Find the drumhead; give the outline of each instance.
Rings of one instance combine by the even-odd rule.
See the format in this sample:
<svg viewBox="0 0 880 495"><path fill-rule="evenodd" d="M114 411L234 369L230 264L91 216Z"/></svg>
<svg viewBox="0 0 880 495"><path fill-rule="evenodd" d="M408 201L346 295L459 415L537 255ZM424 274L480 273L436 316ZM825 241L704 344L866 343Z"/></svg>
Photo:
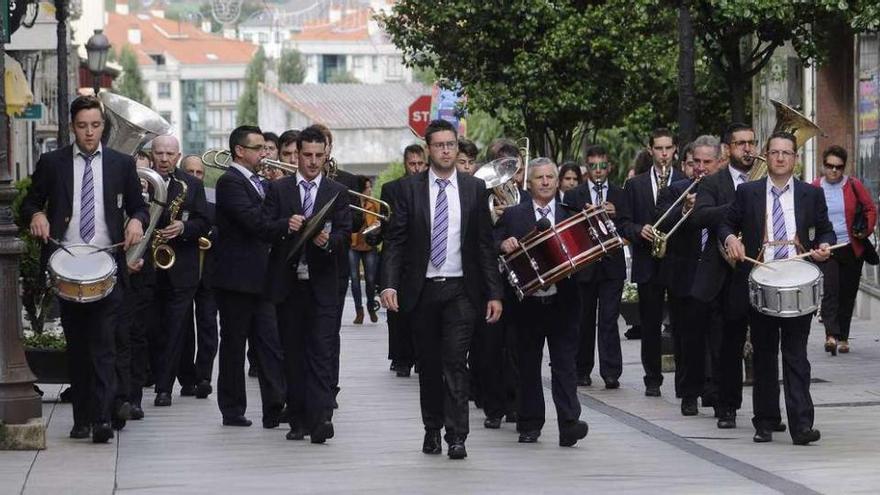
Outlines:
<svg viewBox="0 0 880 495"><path fill-rule="evenodd" d="M799 259L789 259L787 260L780 260L770 261L765 264L769 266L756 266L751 273L750 277L757 283L769 287L788 287L799 286L811 283L821 276L821 271L812 263Z"/></svg>
<svg viewBox="0 0 880 495"><path fill-rule="evenodd" d="M92 253L97 247L92 245L79 244L65 246L74 256L61 249L56 250L50 258L49 263L49 268L57 277L74 281L85 281L103 278L115 272L116 264L112 256L105 252Z"/></svg>

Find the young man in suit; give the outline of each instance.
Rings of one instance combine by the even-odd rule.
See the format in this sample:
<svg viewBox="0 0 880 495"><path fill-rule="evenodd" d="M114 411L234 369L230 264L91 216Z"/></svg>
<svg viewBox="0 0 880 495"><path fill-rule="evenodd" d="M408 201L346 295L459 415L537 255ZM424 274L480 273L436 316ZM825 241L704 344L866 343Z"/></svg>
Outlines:
<svg viewBox="0 0 880 495"><path fill-rule="evenodd" d="M351 217L346 187L322 175L326 154L325 137L316 127L306 127L297 138L299 171L275 182L264 203L263 210L270 223L270 231L275 239L270 255L266 295L275 305L279 331L284 349L290 431L287 440L302 440L309 431L312 443L322 443L333 436L332 413L334 406L334 371L340 326L338 317L339 267L337 252L348 250L351 231ZM331 200L333 206L321 227L308 239L301 240L308 221ZM292 245L298 241L304 242L290 259Z"/></svg>
<svg viewBox="0 0 880 495"><path fill-rule="evenodd" d="M641 324L641 360L645 371L644 382L646 387L645 396L659 397L663 378L661 367L661 336L666 288L657 276L660 261L651 256L654 237L652 224L657 217L656 204L659 191L686 176L672 165L676 149L674 135L666 128L653 131L649 143L653 161L652 167L646 172L627 180L624 186L624 195L627 205L618 215L621 235L631 243L632 257L632 281L638 285L639 309Z"/></svg>
<svg viewBox="0 0 880 495"><path fill-rule="evenodd" d="M830 246L836 240L822 190L793 178L794 166L798 155L795 137L791 133L777 132L770 136L767 150L768 164L768 178L741 185L725 220L719 227L719 233L731 257L741 263L733 276L747 279L750 267L743 263L745 257L758 258L763 254L764 260L783 260L795 256L798 247L808 250L813 260L819 262L827 260L831 253ZM813 428L814 410L810 392L810 364L807 357L807 343L813 314L787 318L769 316L750 308L749 316L754 354L754 386L753 390L755 442L770 442L776 425L780 423L779 388L777 377L779 348L782 352L784 393L791 435L794 445L805 445L820 439L820 431ZM742 232L742 241L735 235Z"/></svg>
<svg viewBox="0 0 880 495"><path fill-rule="evenodd" d="M210 225L207 215L207 204L203 183L176 167L180 157L179 141L173 136L159 136L152 141L152 154L156 170L166 182L169 207L165 209L157 224L156 234L175 252L175 263L166 270L156 265L156 299L159 316L162 349L159 369L155 370L156 388L155 406L170 406L172 402L171 394L185 344L184 319L192 303L199 281L198 238L208 234ZM170 218L170 205L176 202L183 193L183 199L176 217ZM182 383L181 395L194 395L195 383Z"/></svg>
<svg viewBox="0 0 880 495"><path fill-rule="evenodd" d="M63 244L89 244L102 249L123 241L125 249L113 251L117 265L118 284L106 298L90 303L78 303L59 299L62 324L67 344L67 353L70 365L74 426L70 433L70 438L86 438L91 434L94 443L104 443L114 436L110 423L116 386L115 351L114 336L128 270L123 251L141 241L145 226L149 221L148 208L141 195L141 187L133 158L103 146L101 140L105 122L100 101L92 96L82 96L72 101L70 111L76 143L41 155L32 178L32 184L21 208L22 218L30 218L30 234L46 243L50 239L58 239ZM42 248L41 266L45 266L57 247L54 242ZM125 226L124 214L130 218Z"/></svg>
<svg viewBox="0 0 880 495"><path fill-rule="evenodd" d="M576 357L580 314L580 297L576 279L568 277L513 304L512 312L517 322L517 347L520 385L517 429L520 443L535 443L538 439L545 421L544 399L541 372L545 338L549 347L552 381L552 394L557 413L560 446L570 447L588 434L587 422L579 420L581 409L577 394ZM536 158L529 163L528 178L532 201L507 208L496 227L495 235L502 253L509 254L519 248L519 240L542 225L547 228L569 218L569 212L557 202L558 176L555 163L546 158Z"/></svg>
<svg viewBox="0 0 880 495"><path fill-rule="evenodd" d="M216 216L219 233L216 245L216 259L218 267L213 280L220 318L219 369L217 388L218 405L223 417L223 424L229 426L249 426L253 423L244 416L247 405L244 370L246 339L253 344L259 363L258 373L263 413L262 421L264 429L278 427L285 393L282 351L277 329L273 305L263 295L268 265L269 243L273 239L260 207L266 194L262 181L256 172L265 153L263 137L259 127L241 125L230 134L229 143L232 159L229 169L218 179L216 187Z"/></svg>
<svg viewBox="0 0 880 495"><path fill-rule="evenodd" d="M576 275L580 288L582 311L580 319L580 332L577 361L578 385L589 386L592 382L590 376L594 366L596 341L598 332L600 374L607 389L619 389L619 378L622 373L622 356L618 323L620 303L626 274L624 251L619 249L583 269ZM618 207L625 207L624 191L607 180L613 166L608 161L607 152L603 146L592 146L587 150L585 161L589 176L585 183L566 193L564 203L575 210L582 210L588 205L602 206L613 222L618 218Z"/></svg>
<svg viewBox="0 0 880 495"><path fill-rule="evenodd" d="M420 366L419 380L422 417L426 432L422 451L427 454L442 454L440 431L445 425L449 459L466 458L465 440L468 433L468 387L466 362L477 312L484 312L487 323L494 323L501 316L503 291L496 260L484 182L471 176L456 173L454 161L457 154L457 131L448 121L436 120L429 124L425 137L430 157L430 170L401 180L400 194L385 243L386 253L383 257L381 301L391 311L412 312Z"/></svg>

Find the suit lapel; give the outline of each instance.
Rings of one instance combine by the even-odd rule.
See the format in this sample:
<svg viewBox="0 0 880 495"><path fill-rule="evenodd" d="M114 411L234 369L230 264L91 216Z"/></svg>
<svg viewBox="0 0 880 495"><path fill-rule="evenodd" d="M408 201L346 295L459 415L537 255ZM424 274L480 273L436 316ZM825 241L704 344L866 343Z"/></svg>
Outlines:
<svg viewBox="0 0 880 495"><path fill-rule="evenodd" d="M64 186L64 190L66 194L67 208L72 210L73 189L74 185L73 156L73 147L69 146L62 156L63 158L61 165L61 176Z"/></svg>
<svg viewBox="0 0 880 495"><path fill-rule="evenodd" d="M431 230L430 207L430 194L428 182L428 173L427 171L420 174L417 179L414 201L414 206L416 207L416 211L421 211L425 227L426 235L430 246Z"/></svg>
<svg viewBox="0 0 880 495"><path fill-rule="evenodd" d="M317 191L315 195L315 203L313 208L313 212L319 211L329 199L329 187L327 183L327 179L323 177ZM300 189L297 185L296 190Z"/></svg>
<svg viewBox="0 0 880 495"><path fill-rule="evenodd" d="M807 203L806 199L807 189L801 181L796 179L792 181L794 186L793 197L793 204L795 215L795 226L799 242L806 247L805 241L809 242L809 239L804 239L801 235L802 226L808 225L804 216L806 212L804 207Z"/></svg>
<svg viewBox="0 0 880 495"><path fill-rule="evenodd" d="M723 193L723 198L733 198L735 194L735 191L733 183L733 176L729 166L725 169L725 174L719 178L722 182L720 186Z"/></svg>
<svg viewBox="0 0 880 495"><path fill-rule="evenodd" d="M460 206L460 233L462 245L464 243L465 235L472 206L473 199L471 182L467 180L463 175L457 173L457 183Z"/></svg>
<svg viewBox="0 0 880 495"><path fill-rule="evenodd" d="M254 186L249 177L246 176L240 171L237 168L231 167L228 169L244 180L247 192L251 199L257 202L262 202L262 199L257 192L254 187Z"/></svg>
<svg viewBox="0 0 880 495"><path fill-rule="evenodd" d="M100 156L102 163L102 182L104 206L105 213L107 214L115 208L114 187L114 183L115 177L113 173L113 166L106 152L106 148L104 148ZM170 194L168 198L172 198Z"/></svg>
<svg viewBox="0 0 880 495"><path fill-rule="evenodd" d="M766 178L760 182L760 187L755 188L754 192L755 196L755 207L756 209L754 213L757 223L755 224L759 227L758 234L759 239L763 242L767 226L766 225L767 210L766 199L766 190L768 178Z"/></svg>
<svg viewBox="0 0 880 495"><path fill-rule="evenodd" d="M281 196L288 196L286 200L291 202L291 206L290 211L294 214L303 214L302 204L302 200L300 192L299 186L295 178L293 180L288 182L290 190L291 189L289 194L281 194ZM322 179L322 186L324 181Z"/></svg>
<svg viewBox="0 0 880 495"><path fill-rule="evenodd" d="M652 180L653 169L652 169L645 173L645 185L642 187L645 204L648 208L648 212L649 211L653 212L656 206L656 204L653 193L653 178Z"/></svg>

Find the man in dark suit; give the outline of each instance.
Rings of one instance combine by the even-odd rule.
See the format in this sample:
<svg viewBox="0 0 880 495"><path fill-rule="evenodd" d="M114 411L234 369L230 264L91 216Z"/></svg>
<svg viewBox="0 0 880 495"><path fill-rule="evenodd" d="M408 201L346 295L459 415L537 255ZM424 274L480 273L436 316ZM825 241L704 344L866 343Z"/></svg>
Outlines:
<svg viewBox="0 0 880 495"><path fill-rule="evenodd" d="M579 322L581 312L579 291L576 279L569 277L536 292L513 304L512 312L517 322L517 339L520 385L517 429L520 443L533 443L537 441L545 421L544 399L541 372L545 338L549 347L552 381L552 394L557 413L560 446L570 447L588 434L587 423L579 419L581 410L577 394L576 360ZM532 200L506 209L494 231L503 254L510 254L520 246L518 240L541 226L537 222L544 222L545 229L568 218L570 213L557 202L558 176L555 163L546 158L537 158L530 162L528 172Z"/></svg>
<svg viewBox="0 0 880 495"><path fill-rule="evenodd" d="M396 372L397 377L409 377L415 361L415 353L410 315L400 311L396 312L388 311L387 316L389 346L388 357L391 362L391 370ZM406 147L404 151L404 158L405 176L410 176L426 171L427 165L424 148L418 144L413 144ZM399 192L402 178L383 184L380 199L391 206L392 216L397 209L395 205ZM387 221L379 231L378 235L373 242L378 245L384 237L384 232L391 227ZM380 253L380 266L385 253L384 248ZM380 292L385 287L379 287Z"/></svg>
<svg viewBox="0 0 880 495"><path fill-rule="evenodd" d="M622 356L618 323L620 304L626 273L624 253L620 248L580 271L576 276L580 289L582 312L580 319L580 334L577 361L578 385L588 386L592 383L590 375L594 367L596 341L598 332L600 374L607 389L619 389L619 378L622 373ZM607 152L602 146L592 146L587 150L585 162L588 169L588 178L586 182L565 194L564 203L576 210L582 210L588 205L602 206L613 221L618 218L618 209L626 206L623 190L607 181L612 168L607 156Z"/></svg>
<svg viewBox="0 0 880 495"><path fill-rule="evenodd" d="M768 178L739 186L726 219L719 227L719 233L731 257L740 262L733 277L746 278L750 272L743 262L745 257L758 258L763 254L765 260L784 260L794 256L798 247L808 250L813 260L819 262L827 260L831 253L830 246L836 239L832 225L828 219L825 197L822 190L792 177L797 156L797 143L794 135L779 131L770 136L767 149ZM784 395L792 440L797 445L805 445L820 439L819 430L813 428L814 410L810 392L810 364L807 357L807 343L813 313L797 317L783 318L765 315L752 308L749 314L754 355L754 386L753 390L755 442L768 442L772 440L772 432L781 419L777 375L780 344L784 364L783 369ZM742 242L737 237L736 232L742 232Z"/></svg>
<svg viewBox="0 0 880 495"><path fill-rule="evenodd" d="M207 204L203 183L176 167L180 157L179 141L173 136L159 136L152 141L152 154L155 168L166 182L169 206L165 209L157 224L156 234L174 251L174 264L168 269L161 268L159 258L153 258L156 269L156 300L159 317L162 347L159 369L154 371L156 381L154 406L171 406L171 394L185 344L184 321L199 282L199 258L198 239L208 233L210 225L207 215ZM193 394L195 383L182 383L181 395ZM173 219L170 215L173 204L179 204L178 211Z"/></svg>
<svg viewBox="0 0 880 495"><path fill-rule="evenodd" d="M503 291L494 252L490 220L484 182L471 176L456 174L454 162L457 152L457 131L448 121L436 120L430 123L426 131L426 142L429 148L430 166L429 171L403 179L385 247L387 251L383 257L381 299L384 306L392 311L412 312L420 367L419 381L422 416L426 431L422 451L428 454L441 454L440 429L445 426L450 459L466 458L465 440L468 433L468 390L466 360L477 314L484 309L487 322L494 323L501 315Z"/></svg>
<svg viewBox="0 0 880 495"><path fill-rule="evenodd" d="M697 399L703 393L705 382L706 342L704 333L713 317L709 305L692 297L692 288L697 265L704 253L710 250L717 251L717 246L709 242L709 229L696 227L689 214L693 208L701 183L694 185L694 181L717 172L721 150L720 141L712 136L700 136L690 145L692 170L694 179L685 179L675 182L659 194L657 209L659 214L670 211L662 224L657 226L662 232L671 232L676 224L683 222L668 238L666 253L661 263L660 277L668 289L668 300L670 315L675 324L673 331L675 366L675 395L681 399L681 413L686 416L698 415ZM687 219L682 221L683 215L689 215Z"/></svg>
<svg viewBox="0 0 880 495"><path fill-rule="evenodd" d="M210 248L217 240L217 230L215 226L215 203L207 201L206 216L211 227L207 235L202 237L209 243L199 240L199 266L200 278L193 300L193 305L189 306L184 323L185 343L177 379L183 384L190 383L195 385L192 391L196 398L207 398L213 390L212 383L213 364L216 357L218 339L217 316L217 307L211 282L215 268L213 252ZM190 155L181 160L181 168L188 174L200 180L204 180L204 165L198 155Z"/></svg>
<svg viewBox="0 0 880 495"><path fill-rule="evenodd" d="M100 101L93 96L82 96L72 101L70 111L75 138L75 144L41 155L32 178L32 184L21 206L21 217L30 219L30 233L41 240L58 239L63 244L87 243L102 248L123 242L125 250L141 241L145 226L149 221L148 208L141 195L141 188L133 158L102 146L101 139L105 123ZM74 418L74 426L70 433L71 438L87 438L91 432L93 443L104 443L114 436L110 423L116 385L115 352L114 336L128 270L123 251L112 251L117 264L118 285L104 299L89 303L77 303L59 299L62 324L65 335L70 368ZM45 267L50 256L57 248L54 242L43 247L41 255L41 266ZM124 214L130 218L125 226Z"/></svg>
<svg viewBox="0 0 880 495"><path fill-rule="evenodd" d="M326 156L324 135L316 127L306 127L297 138L299 171L295 174L278 180L273 186L264 203L263 210L270 223L270 230L275 238L270 255L266 294L275 305L279 331L284 349L290 431L286 434L288 440L302 440L308 431L312 443L322 443L333 436L332 413L334 406L334 371L340 326L338 317L339 269L337 251L348 249L351 231L351 217L346 187L321 175ZM301 240L308 220L332 200L332 211L310 239ZM290 259L292 245L298 241L304 242Z"/></svg>
<svg viewBox="0 0 880 495"><path fill-rule="evenodd" d="M269 243L273 239L261 210L261 205L266 192L256 171L265 154L263 137L259 128L252 126L240 126L231 133L229 140L232 162L229 168L219 179L216 186L216 217L219 234L216 246L217 269L213 281L220 319L219 372L217 387L218 405L222 413L224 426L249 426L253 423L244 416L247 405L244 370L246 339L253 343L259 362L258 378L260 385L264 428L277 428L284 398L283 357L272 304L263 296L268 265Z"/></svg>
<svg viewBox="0 0 880 495"><path fill-rule="evenodd" d="M650 170L627 180L624 189L627 206L618 216L621 235L630 242L632 253L631 280L638 285L639 309L641 324L641 358L645 374L646 396L659 397L663 379L661 367L661 330L664 313L665 287L657 277L659 261L652 256L653 227L656 211L656 203L659 192L670 184L686 176L672 165L676 148L674 136L667 128L654 130L650 139L650 151L654 160Z"/></svg>

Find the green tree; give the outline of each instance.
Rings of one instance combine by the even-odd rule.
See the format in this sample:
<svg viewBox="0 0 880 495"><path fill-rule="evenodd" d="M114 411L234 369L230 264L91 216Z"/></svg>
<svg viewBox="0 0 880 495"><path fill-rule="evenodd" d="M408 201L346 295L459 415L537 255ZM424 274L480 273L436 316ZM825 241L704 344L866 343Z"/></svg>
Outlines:
<svg viewBox="0 0 880 495"><path fill-rule="evenodd" d="M304 81L306 73L306 69L303 63L301 53L294 49L283 49L278 64L278 73L279 83L284 84L300 84Z"/></svg>
<svg viewBox="0 0 880 495"><path fill-rule="evenodd" d="M385 184L401 177L405 174L405 169L402 161L395 161L388 164L384 170L377 176L373 184L373 197L377 198L381 197L381 190L384 185Z"/></svg>
<svg viewBox="0 0 880 495"><path fill-rule="evenodd" d="M362 82L350 72L346 71L338 71L330 75L327 80L327 83L336 84L358 84Z"/></svg>
<svg viewBox="0 0 880 495"><path fill-rule="evenodd" d="M245 87L237 103L237 125L258 125L258 98L259 84L264 82L267 62L263 48L259 47L253 58L246 68L245 81Z"/></svg>
<svg viewBox="0 0 880 495"><path fill-rule="evenodd" d="M129 98L149 107L151 106L151 101L145 89L143 78L139 68L136 54L130 45L126 44L122 48L118 57L122 72L121 76L117 79L114 89L116 93Z"/></svg>

